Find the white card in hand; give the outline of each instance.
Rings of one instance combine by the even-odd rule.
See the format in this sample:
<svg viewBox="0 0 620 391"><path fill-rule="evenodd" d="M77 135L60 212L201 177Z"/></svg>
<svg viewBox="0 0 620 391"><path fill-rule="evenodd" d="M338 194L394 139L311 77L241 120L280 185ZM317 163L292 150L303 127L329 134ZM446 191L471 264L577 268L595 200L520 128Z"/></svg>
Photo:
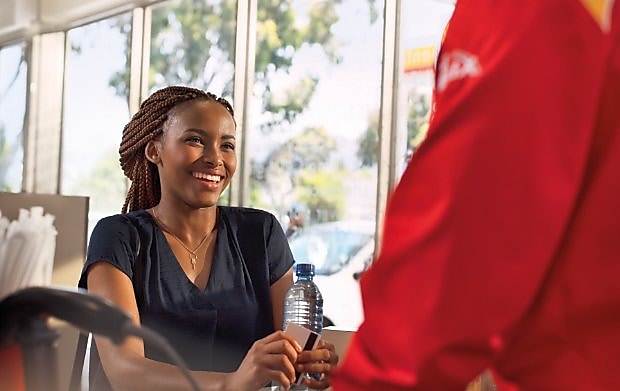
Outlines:
<svg viewBox="0 0 620 391"><path fill-rule="evenodd" d="M289 323L284 331L294 337L299 344L303 350L311 350L317 347L319 342L321 338L321 335L307 328L294 323ZM296 372L295 384L299 384L303 381L303 376Z"/></svg>

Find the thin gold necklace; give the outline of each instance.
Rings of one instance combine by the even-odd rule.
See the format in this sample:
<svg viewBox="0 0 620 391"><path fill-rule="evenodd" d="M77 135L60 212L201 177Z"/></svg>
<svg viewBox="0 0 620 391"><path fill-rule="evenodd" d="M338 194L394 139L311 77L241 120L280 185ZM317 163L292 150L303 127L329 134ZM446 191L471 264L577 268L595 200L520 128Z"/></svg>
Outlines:
<svg viewBox="0 0 620 391"><path fill-rule="evenodd" d="M161 221L154 209L155 208L151 208L152 213L155 220L165 232L169 233L188 253L190 262L193 270L195 270L196 263L198 259L196 252L200 249L205 242L211 235L215 231L213 229L206 233L196 248L192 250L186 246L184 242L176 235Z"/></svg>

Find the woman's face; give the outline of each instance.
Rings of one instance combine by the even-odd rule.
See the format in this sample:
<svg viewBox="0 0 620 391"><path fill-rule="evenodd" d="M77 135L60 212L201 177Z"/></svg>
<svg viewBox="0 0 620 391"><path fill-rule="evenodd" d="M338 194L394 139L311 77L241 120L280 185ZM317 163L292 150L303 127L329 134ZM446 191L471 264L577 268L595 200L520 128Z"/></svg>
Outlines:
<svg viewBox="0 0 620 391"><path fill-rule="evenodd" d="M218 198L230 182L236 169L237 161L235 150L236 144L235 136L236 132L234 120L231 115L223 105L217 102L200 100L184 103L172 109L164 126L162 139L153 142L159 158L153 162L157 164L161 183L162 201L166 199L186 205L192 208L202 208L216 205Z"/></svg>

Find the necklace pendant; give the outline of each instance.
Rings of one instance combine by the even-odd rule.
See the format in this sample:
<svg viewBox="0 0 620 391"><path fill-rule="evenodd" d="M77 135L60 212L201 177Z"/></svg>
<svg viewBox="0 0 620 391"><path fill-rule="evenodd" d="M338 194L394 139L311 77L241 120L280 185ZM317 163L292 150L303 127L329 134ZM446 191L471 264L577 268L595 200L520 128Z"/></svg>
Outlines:
<svg viewBox="0 0 620 391"><path fill-rule="evenodd" d="M195 268L197 260L197 256L194 254L189 254L190 258L191 266L192 266L192 270L195 270Z"/></svg>

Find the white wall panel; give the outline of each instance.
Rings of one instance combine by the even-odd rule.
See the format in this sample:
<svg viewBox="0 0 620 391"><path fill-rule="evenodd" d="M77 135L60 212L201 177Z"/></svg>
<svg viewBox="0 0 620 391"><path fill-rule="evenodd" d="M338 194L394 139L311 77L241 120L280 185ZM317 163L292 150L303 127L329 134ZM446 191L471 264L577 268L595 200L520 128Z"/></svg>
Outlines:
<svg viewBox="0 0 620 391"><path fill-rule="evenodd" d="M25 190L41 193L52 194L56 193L58 189L62 108L65 36L63 32L39 35L34 37L30 71L29 111L29 127L26 142L27 147L26 178Z"/></svg>
<svg viewBox="0 0 620 391"><path fill-rule="evenodd" d="M40 17L42 24L46 26L65 25L78 21L91 18L94 15L102 16L108 13L114 13L123 10L128 10L137 6L145 6L161 0L38 0L40 9Z"/></svg>
<svg viewBox="0 0 620 391"><path fill-rule="evenodd" d="M37 0L0 0L0 36L4 35L13 34L17 32L26 30L36 23L37 19Z"/></svg>

